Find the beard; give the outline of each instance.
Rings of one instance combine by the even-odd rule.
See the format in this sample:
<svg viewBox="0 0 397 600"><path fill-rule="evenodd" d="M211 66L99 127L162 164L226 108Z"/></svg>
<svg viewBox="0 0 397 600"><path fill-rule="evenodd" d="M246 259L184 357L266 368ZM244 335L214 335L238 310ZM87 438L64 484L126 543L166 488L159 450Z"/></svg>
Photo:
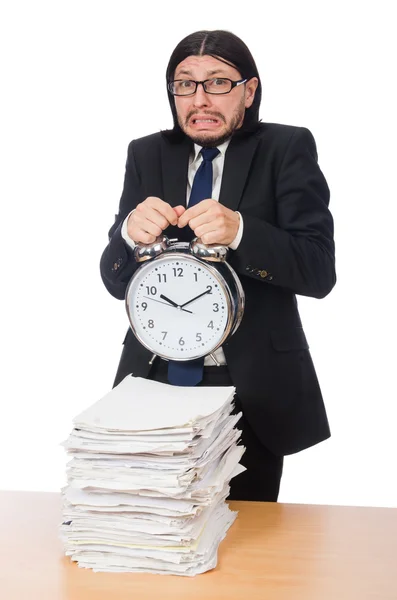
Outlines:
<svg viewBox="0 0 397 600"><path fill-rule="evenodd" d="M193 111L188 114L184 123L183 123L178 114L178 123L183 132L197 145L207 147L212 147L219 146L231 137L235 131L241 127L244 118L245 110L245 101L243 97L242 100L234 112L229 124L221 134L217 133L206 132L206 134L192 134L187 132L187 124L193 115L198 113L198 111ZM220 112L213 112L201 111L201 114L208 115L209 118L214 117L226 124L226 119Z"/></svg>

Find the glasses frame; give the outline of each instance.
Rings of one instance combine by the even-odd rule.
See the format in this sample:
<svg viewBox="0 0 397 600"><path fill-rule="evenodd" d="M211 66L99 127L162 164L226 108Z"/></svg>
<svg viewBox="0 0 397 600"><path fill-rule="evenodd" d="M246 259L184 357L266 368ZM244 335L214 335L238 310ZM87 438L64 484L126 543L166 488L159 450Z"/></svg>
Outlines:
<svg viewBox="0 0 397 600"><path fill-rule="evenodd" d="M168 90L173 96L184 97L190 96L194 95L197 91L198 85L201 84L205 93L216 95L224 95L230 93L232 89L242 84L246 83L249 79L243 79L235 81L228 78L222 77L216 77L201 81L197 81L188 79L181 79L170 81L167 85ZM217 79L228 80L231 84L231 89L227 92L211 92L206 90L205 85L207 82L216 80ZM193 92L186 94L176 94L172 89L173 84L180 81L188 81L195 84L195 88Z"/></svg>

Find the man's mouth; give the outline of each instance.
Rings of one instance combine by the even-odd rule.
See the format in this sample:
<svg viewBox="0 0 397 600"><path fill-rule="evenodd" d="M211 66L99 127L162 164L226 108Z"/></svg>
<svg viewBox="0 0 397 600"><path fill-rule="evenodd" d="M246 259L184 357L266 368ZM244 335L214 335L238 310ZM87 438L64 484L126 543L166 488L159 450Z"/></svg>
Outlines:
<svg viewBox="0 0 397 600"><path fill-rule="evenodd" d="M221 121L217 118L211 117L204 117L197 116L199 117L192 117L190 123L191 121L192 126L196 126L200 127L205 126L214 126L218 125Z"/></svg>
<svg viewBox="0 0 397 600"><path fill-rule="evenodd" d="M217 122L217 119L193 119L193 123L212 123Z"/></svg>

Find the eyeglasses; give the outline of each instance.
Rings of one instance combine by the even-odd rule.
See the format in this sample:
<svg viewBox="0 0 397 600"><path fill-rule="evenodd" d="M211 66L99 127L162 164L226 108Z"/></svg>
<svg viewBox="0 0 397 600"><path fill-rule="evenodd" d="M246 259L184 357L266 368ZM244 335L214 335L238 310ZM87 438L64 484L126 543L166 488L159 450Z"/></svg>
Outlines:
<svg viewBox="0 0 397 600"><path fill-rule="evenodd" d="M195 94L198 86L200 83L202 85L205 92L211 94L225 94L230 93L233 88L242 84L248 81L247 79L237 80L239 81L233 81L227 78L216 78L212 79L208 79L203 81L183 80L175 80L168 83L168 91L175 96L187 96Z"/></svg>

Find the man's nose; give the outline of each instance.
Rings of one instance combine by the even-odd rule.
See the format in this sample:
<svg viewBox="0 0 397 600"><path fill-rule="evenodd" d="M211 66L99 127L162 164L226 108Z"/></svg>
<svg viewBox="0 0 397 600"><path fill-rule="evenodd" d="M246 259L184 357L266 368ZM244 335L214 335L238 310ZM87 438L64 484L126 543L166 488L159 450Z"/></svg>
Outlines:
<svg viewBox="0 0 397 600"><path fill-rule="evenodd" d="M196 90L193 101L194 105L198 107L207 106L211 104L211 100L210 99L209 94L206 93L204 89L203 84L198 84Z"/></svg>

